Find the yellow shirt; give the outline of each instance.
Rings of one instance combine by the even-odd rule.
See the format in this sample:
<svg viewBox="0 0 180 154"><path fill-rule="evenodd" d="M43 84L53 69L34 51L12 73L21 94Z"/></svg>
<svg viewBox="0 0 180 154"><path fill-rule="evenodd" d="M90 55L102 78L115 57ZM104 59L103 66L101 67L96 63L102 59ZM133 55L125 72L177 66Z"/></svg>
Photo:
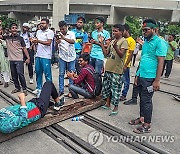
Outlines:
<svg viewBox="0 0 180 154"><path fill-rule="evenodd" d="M126 39L128 43L128 50L126 51L126 55L124 64L125 64L131 52L132 53L133 53L135 49L136 45L136 43L134 39L130 36L131 37L126 38ZM128 62L130 63L126 66L129 67L131 66L131 62Z"/></svg>

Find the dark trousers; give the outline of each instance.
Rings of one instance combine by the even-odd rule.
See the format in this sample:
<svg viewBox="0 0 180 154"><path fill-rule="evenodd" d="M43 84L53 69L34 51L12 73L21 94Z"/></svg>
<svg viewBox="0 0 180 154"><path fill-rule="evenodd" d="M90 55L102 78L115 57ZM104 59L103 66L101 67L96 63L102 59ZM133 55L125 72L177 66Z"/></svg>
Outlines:
<svg viewBox="0 0 180 154"><path fill-rule="evenodd" d="M80 73L81 68L80 68L78 60L79 60L80 53L76 53L75 66L75 67L77 74L81 74Z"/></svg>
<svg viewBox="0 0 180 154"><path fill-rule="evenodd" d="M162 77L163 76L165 68L166 66L166 70L165 77L169 77L170 74L172 69L173 61L174 60L166 60L165 59L162 73Z"/></svg>
<svg viewBox="0 0 180 154"><path fill-rule="evenodd" d="M144 117L144 122L147 123L151 123L152 113L153 108L152 99L154 92L152 88L153 88L152 85L154 81L154 79L152 78L150 79L138 77L138 83L136 87L136 90L139 91L140 101L140 117Z"/></svg>
<svg viewBox="0 0 180 154"><path fill-rule="evenodd" d="M139 92L139 87L133 84L132 98L134 101L137 101L137 99Z"/></svg>
<svg viewBox="0 0 180 154"><path fill-rule="evenodd" d="M57 53L57 51L52 51L52 55L51 62L52 65L59 62L57 61L59 60L56 55Z"/></svg>
<svg viewBox="0 0 180 154"><path fill-rule="evenodd" d="M28 101L30 102L34 102L39 109L41 113L41 117L44 117L48 109L48 107L52 105L52 102L50 102L50 97L52 96L53 99L56 99L58 96L58 94L54 84L50 81L46 81L43 86L42 89L41 93L39 98L34 98Z"/></svg>
<svg viewBox="0 0 180 154"><path fill-rule="evenodd" d="M28 52L30 57L30 63L28 65L29 78L33 78L33 71L34 57L34 51L33 50L29 50L28 48Z"/></svg>
<svg viewBox="0 0 180 154"><path fill-rule="evenodd" d="M12 79L14 83L15 87L15 88L20 90L21 89L22 86L23 91L24 90L26 90L26 81L24 75L24 62L22 61L10 61L10 66ZM20 84L19 85L19 80L20 82ZM21 87L20 88L20 85L21 83L21 86Z"/></svg>
<svg viewBox="0 0 180 154"><path fill-rule="evenodd" d="M69 90L72 95L73 98L75 99L79 98L78 94L80 94L81 96L85 96L84 97L89 99L93 97L93 95L92 95L88 92L89 91L81 87L71 84L70 86L69 84Z"/></svg>
<svg viewBox="0 0 180 154"><path fill-rule="evenodd" d="M29 78L33 78L33 71L34 57L34 51L33 50L27 49L29 54L30 59L30 63L26 65L28 66L28 68ZM23 54L24 56L24 62L27 58L25 55L25 54Z"/></svg>
<svg viewBox="0 0 180 154"><path fill-rule="evenodd" d="M137 54L133 54L133 66L135 66L135 62Z"/></svg>

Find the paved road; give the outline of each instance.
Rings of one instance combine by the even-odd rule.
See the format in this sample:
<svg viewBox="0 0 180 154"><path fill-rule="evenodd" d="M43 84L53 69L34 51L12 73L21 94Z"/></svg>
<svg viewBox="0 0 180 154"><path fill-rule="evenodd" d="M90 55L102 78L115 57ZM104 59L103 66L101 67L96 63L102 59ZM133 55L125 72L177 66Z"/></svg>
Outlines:
<svg viewBox="0 0 180 154"><path fill-rule="evenodd" d="M180 106L180 102L173 99L171 95L166 94L158 92L156 92L153 99L154 109L152 121L152 134L147 134L144 136L172 136L175 142L159 142L159 139L155 142L150 142L150 144L174 154L180 153L180 146L179 148L180 140L180 134L179 130L180 126L179 122L180 112L179 110ZM34 131L15 138L9 141L0 144L0 153L5 154L32 154L36 153L41 154L47 154L51 153L55 154L62 153L70 153L69 151L53 140L41 131ZM118 115L113 117L108 116L109 111L105 111L98 109L89 112L87 113L107 122L130 133L132 133L133 126L128 125L128 121L138 116L139 109L139 105L130 106L126 106L120 103L119 110L120 111ZM88 126L81 122L73 122L69 119L58 124L72 132L83 139L83 140L88 141L88 136L94 129ZM108 142L107 136L102 144L96 148L107 154L111 153L115 154L124 153L130 154L135 152L122 144L111 142L113 141ZM180 86L180 64L174 63L172 74L169 81L162 79L162 82L170 83L175 85ZM164 90L167 90L178 93L180 88L162 84L161 88ZM56 85L58 88L58 70L53 66L53 78ZM13 84L5 90L10 92L13 88ZM1 102L0 107L6 106L6 103L0 99ZM131 98L132 85L128 94L128 98ZM131 74L133 75L135 71L136 67L131 68ZM30 93L27 97L27 100L33 97ZM31 85L27 84L32 88L35 88L35 84ZM27 81L28 83L28 76Z"/></svg>

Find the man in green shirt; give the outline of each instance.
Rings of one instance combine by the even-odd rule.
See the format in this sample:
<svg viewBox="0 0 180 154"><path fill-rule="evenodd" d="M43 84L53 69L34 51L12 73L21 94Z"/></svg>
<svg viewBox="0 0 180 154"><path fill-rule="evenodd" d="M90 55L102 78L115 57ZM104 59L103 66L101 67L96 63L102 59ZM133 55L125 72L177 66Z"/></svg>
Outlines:
<svg viewBox="0 0 180 154"><path fill-rule="evenodd" d="M168 40L168 50L167 54L165 58L163 69L162 76L163 76L165 68L166 66L166 69L165 78L168 79L172 69L172 66L174 57L174 53L177 48L178 45L177 44L174 40L175 39L175 35L174 34L170 34L172 35L169 35Z"/></svg>
<svg viewBox="0 0 180 154"><path fill-rule="evenodd" d="M155 91L159 90L160 84L160 77L162 72L164 60L164 58L166 55L167 51L167 47L156 34L155 31L156 27L156 23L154 20L150 19L146 19L143 23L143 25L142 29L145 39L145 41L142 47L142 50L141 57L138 69L136 73L135 81L134 83L137 87L139 92L140 100L140 115L137 119L133 120L132 120L128 123L132 125L142 124L143 125L139 127L134 130L135 133L144 134L142 133L147 133L151 132L151 123L153 107L152 100L153 95L154 91Z"/></svg>

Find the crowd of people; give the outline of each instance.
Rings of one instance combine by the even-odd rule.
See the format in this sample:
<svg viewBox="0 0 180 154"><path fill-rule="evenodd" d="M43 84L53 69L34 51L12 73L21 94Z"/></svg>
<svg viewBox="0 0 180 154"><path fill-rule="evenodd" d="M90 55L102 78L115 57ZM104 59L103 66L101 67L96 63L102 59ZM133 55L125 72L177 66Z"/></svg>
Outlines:
<svg viewBox="0 0 180 154"><path fill-rule="evenodd" d="M54 28L49 29L49 20L45 18L41 20L40 24L30 32L30 28L28 23L24 23L22 27L22 32L18 35L18 24L12 23L9 28L9 32L4 33L2 28L0 31L0 71L2 74L5 82L4 87L8 87L10 79L10 71L15 88L11 93L13 94L21 91L26 95L28 94L26 88L26 81L24 74L24 62L28 66L29 78L29 83L34 85L33 77L33 73L36 73L36 88L33 92L41 99L39 99L29 101L32 110L37 107L39 111L34 121L39 119L38 115L44 116L49 105L49 101L45 101L44 98L50 99L51 94L55 100L54 109L59 110L60 106L65 102L60 99L65 96L77 99L80 95L89 99L96 97L101 81L102 73L104 73L102 84L102 99L106 102L102 109L110 111L109 116L114 116L118 114L118 106L120 101L124 101L125 105L137 104L137 97L140 96L140 115L135 119L130 121L129 124L134 125L142 124L133 131L136 133L146 133L151 132L151 121L153 108L152 99L154 92L160 89L160 79L163 74L166 66L165 78L169 77L171 72L174 56L174 52L177 48L177 44L174 40L175 36L170 34L167 42L158 34L158 24L152 19L148 19L144 20L142 25L143 39L139 37L135 39L131 36L131 30L128 24L116 24L112 26L112 37L108 31L104 29L105 21L105 17L99 16L94 19L95 29L90 35L84 31L85 17L78 17L75 28L69 30L67 23L63 20L58 23L59 28L56 32ZM136 56L141 48L142 51L140 60L135 76L132 95L132 99L126 101L126 97L130 86L130 74L131 60L134 67ZM59 73L59 88L58 93L52 83L53 79L51 67L54 63L58 63ZM64 96L64 83L65 73L69 79L69 93ZM18 95L21 99L22 105L21 109L26 108L24 102L24 96ZM48 91L43 86L43 73L46 80L45 86L50 87ZM58 52L58 61L56 58L55 53ZM114 107L111 111L111 103ZM36 104L32 108L32 103ZM0 110L0 115L4 111ZM35 70L32 69L35 64ZM107 59L105 64L105 58ZM1 80L0 84L3 84ZM31 110L25 110L28 112Z"/></svg>

